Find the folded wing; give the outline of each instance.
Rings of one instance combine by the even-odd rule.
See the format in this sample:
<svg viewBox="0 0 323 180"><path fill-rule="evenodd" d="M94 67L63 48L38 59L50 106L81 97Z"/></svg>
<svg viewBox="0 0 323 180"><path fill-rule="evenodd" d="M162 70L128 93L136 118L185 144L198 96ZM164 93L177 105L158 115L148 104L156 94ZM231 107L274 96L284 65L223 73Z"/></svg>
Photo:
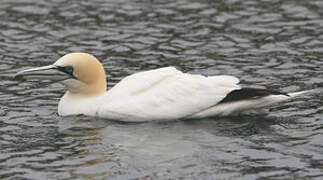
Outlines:
<svg viewBox="0 0 323 180"><path fill-rule="evenodd" d="M212 76L208 77L200 75L194 75L181 72L172 67L167 67L154 70L137 73L127 77L121 81L107 93L109 102L105 102L98 112L100 116L104 117L108 115L116 119L126 121L137 121L166 120L184 118L213 106L222 100L227 94L236 89L241 88L237 85L239 80L232 76Z"/></svg>

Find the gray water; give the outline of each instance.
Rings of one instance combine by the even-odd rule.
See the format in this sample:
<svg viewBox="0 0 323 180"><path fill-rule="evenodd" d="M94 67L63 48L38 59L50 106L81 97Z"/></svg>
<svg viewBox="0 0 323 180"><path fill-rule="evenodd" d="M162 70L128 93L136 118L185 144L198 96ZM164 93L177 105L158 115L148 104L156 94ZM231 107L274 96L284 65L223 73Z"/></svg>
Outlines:
<svg viewBox="0 0 323 180"><path fill-rule="evenodd" d="M0 179L202 179L323 179L323 121L322 92L323 75L322 71L323 59L323 0L213 0L136 0L1 0L0 5L0 156ZM199 120L138 123L123 123L85 116L62 117L57 116L57 104L65 89L59 84L49 84L45 79L40 82L36 80L19 82L12 79L16 71L50 64L63 55L75 51L81 51L93 54L102 62L106 70L109 88L116 84L120 79L135 72L167 66L174 66L183 71L196 74L212 75L227 74L239 77L243 87L258 87L289 92L316 88L318 93L272 108L270 113L266 115L203 119Z"/></svg>

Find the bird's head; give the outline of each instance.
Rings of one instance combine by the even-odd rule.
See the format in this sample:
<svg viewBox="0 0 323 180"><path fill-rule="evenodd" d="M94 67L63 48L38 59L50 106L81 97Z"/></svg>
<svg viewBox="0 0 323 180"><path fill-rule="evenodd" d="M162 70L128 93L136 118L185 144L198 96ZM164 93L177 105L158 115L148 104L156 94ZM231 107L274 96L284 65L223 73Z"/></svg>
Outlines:
<svg viewBox="0 0 323 180"><path fill-rule="evenodd" d="M105 72L103 67L99 61L93 56L89 54L85 53L72 53L65 55L59 59L53 64L48 66L24 70L16 74L16 77L37 75L38 77L55 80L54 82L58 81L65 85L68 89L70 93L76 94L87 95L93 95L100 94L106 91L106 81Z"/></svg>

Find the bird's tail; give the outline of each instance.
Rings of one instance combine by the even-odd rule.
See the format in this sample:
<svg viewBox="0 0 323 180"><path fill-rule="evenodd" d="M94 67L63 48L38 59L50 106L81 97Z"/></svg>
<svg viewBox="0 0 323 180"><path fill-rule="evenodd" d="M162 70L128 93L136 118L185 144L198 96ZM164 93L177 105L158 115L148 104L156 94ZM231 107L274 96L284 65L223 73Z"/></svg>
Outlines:
<svg viewBox="0 0 323 180"><path fill-rule="evenodd" d="M301 91L290 93L288 93L288 95L290 98L288 99L293 98L300 97L307 94L314 92L314 90L304 90L306 91Z"/></svg>
<svg viewBox="0 0 323 180"><path fill-rule="evenodd" d="M306 90L304 91L300 91L296 92L288 93L285 95L271 95L263 98L263 100L265 100L262 105L259 106L262 107L260 106L268 107L266 106L276 105L274 104L278 103L294 99L294 98L298 98L302 97L307 94L314 91L315 90Z"/></svg>
<svg viewBox="0 0 323 180"><path fill-rule="evenodd" d="M274 95L276 94L266 96L266 97L261 98L250 101L250 104L248 109L246 105L246 108L241 108L241 111L239 112L243 112L247 110L247 115L249 109L259 110L260 110L267 107L267 108L278 104L287 101L292 100L296 98L300 98L312 92L314 92L314 90L308 90L304 91L301 91L284 94Z"/></svg>
<svg viewBox="0 0 323 180"><path fill-rule="evenodd" d="M212 107L206 110L196 114L195 114L189 118L199 118L211 116L223 116L239 114L247 114L256 112L260 111L264 108L272 106L282 102L290 100L294 98L300 97L304 95L314 91L315 90L302 91L290 93L282 93L271 91L259 89L241 89L228 95L227 99ZM254 97L247 94L255 94L259 96L264 95L261 97ZM243 95L247 97L246 99L239 97Z"/></svg>

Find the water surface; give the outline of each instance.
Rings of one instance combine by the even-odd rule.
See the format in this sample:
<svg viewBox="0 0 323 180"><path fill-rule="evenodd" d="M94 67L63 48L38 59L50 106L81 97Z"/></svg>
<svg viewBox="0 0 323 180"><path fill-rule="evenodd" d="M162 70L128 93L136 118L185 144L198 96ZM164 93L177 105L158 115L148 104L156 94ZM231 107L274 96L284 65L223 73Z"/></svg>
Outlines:
<svg viewBox="0 0 323 180"><path fill-rule="evenodd" d="M296 0L246 0L242 1L232 0L227 1L189 0L168 1L146 0L91 0L1 0L0 5L0 137L0 179L201 179L323 179L323 121L322 94L318 93L306 98L296 100L272 109L269 115L212 118L199 120L140 123L122 123L84 116L62 117L57 116L57 104L66 89L58 84L48 84L47 80L18 82L11 79L16 72L23 69L51 64L62 55L70 52L81 51L93 54L103 63L107 74L109 88L116 84L122 78L135 72L168 66L174 66L183 71L196 74L212 75L227 74L239 77L243 87L260 87L287 92L310 89L316 89L322 93L323 76L322 72L323 58L323 2L319 0L300 1Z"/></svg>

